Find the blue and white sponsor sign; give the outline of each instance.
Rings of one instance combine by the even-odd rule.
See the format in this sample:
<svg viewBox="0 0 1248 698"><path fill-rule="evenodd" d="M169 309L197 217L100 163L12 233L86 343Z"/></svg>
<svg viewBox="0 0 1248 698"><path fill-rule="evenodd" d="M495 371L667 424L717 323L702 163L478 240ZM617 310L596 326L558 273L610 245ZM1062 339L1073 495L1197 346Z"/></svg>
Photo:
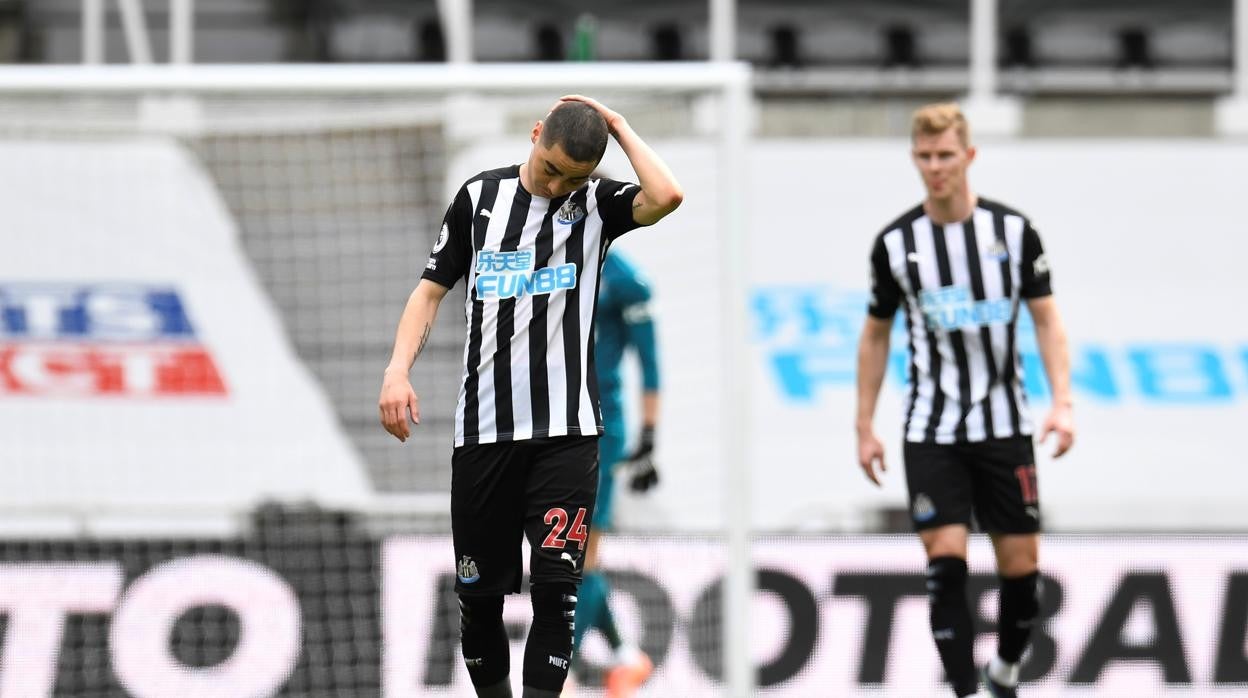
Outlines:
<svg viewBox="0 0 1248 698"><path fill-rule="evenodd" d="M1248 382L1240 379L1248 373L1248 342L1223 344L1213 339L1176 341L1160 332L1156 338L1131 341L1118 340L1113 337L1071 337L1072 386L1078 397L1106 404L1138 403L1159 406L1213 406L1248 401ZM782 401L803 405L844 398L843 390L854 390L858 334L866 317L866 293L815 284L756 288L751 293L752 334L772 377L770 388ZM1010 321L1009 301L971 303L961 287L949 287L926 295L920 300L927 324L949 330ZM1050 392L1031 320L1024 306L1020 311L1017 336L1028 396L1043 401ZM907 337L903 314L898 313L890 341L889 372L895 386L905 385L908 370Z"/></svg>

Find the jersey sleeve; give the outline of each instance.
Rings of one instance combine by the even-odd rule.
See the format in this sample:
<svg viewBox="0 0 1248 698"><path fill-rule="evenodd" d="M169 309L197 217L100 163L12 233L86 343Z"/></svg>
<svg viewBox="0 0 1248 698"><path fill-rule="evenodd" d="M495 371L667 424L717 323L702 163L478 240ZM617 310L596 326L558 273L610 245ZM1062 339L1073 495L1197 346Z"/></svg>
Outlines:
<svg viewBox="0 0 1248 698"><path fill-rule="evenodd" d="M870 295L868 311L871 316L881 319L890 319L895 315L902 298L902 290L892 272L888 252L881 235L874 244L870 259Z"/></svg>
<svg viewBox="0 0 1248 698"><path fill-rule="evenodd" d="M1049 263L1038 233L1028 221L1023 229L1022 248L1022 256L1020 272L1020 294L1022 298L1031 299L1047 296L1052 294Z"/></svg>
<svg viewBox="0 0 1248 698"><path fill-rule="evenodd" d="M452 288L459 279L465 277L472 258L472 206L471 197L466 187L461 188L446 212L437 238L433 246L422 278L431 280L447 288Z"/></svg>
<svg viewBox="0 0 1248 698"><path fill-rule="evenodd" d="M602 178L596 189L597 208L604 225L604 235L608 240L612 240L640 226L633 218L633 202L640 190L637 184Z"/></svg>

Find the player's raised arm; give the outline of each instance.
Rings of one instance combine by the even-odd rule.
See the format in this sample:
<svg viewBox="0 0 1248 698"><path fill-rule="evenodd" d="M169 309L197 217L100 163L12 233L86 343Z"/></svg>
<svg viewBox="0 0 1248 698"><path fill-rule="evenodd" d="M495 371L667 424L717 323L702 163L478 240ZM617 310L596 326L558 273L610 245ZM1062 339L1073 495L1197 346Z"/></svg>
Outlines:
<svg viewBox="0 0 1248 698"><path fill-rule="evenodd" d="M410 435L408 420L409 413L413 423L419 424L418 397L410 383L409 372L415 359L423 349L431 332L438 308L448 289L437 283L424 278L410 295L398 325L391 359L383 374L383 383L379 400L380 420L385 429L401 441L405 441Z"/></svg>
<svg viewBox="0 0 1248 698"><path fill-rule="evenodd" d="M579 95L563 96L560 101L579 101L594 107L606 120L609 132L613 135L628 158L637 176L641 191L635 197L633 203L633 221L640 225L652 225L676 209L683 201L683 190L672 172L655 151L640 138L623 116L591 98Z"/></svg>

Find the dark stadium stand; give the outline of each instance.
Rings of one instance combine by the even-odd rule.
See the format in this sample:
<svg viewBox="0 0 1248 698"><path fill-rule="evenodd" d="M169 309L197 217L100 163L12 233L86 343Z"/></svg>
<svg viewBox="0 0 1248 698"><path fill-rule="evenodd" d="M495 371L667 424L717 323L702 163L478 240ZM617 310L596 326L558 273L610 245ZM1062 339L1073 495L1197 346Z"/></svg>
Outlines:
<svg viewBox="0 0 1248 698"><path fill-rule="evenodd" d="M30 36L27 30L26 9L25 4L19 0L0 0L0 63L14 63L26 60L31 49Z"/></svg>
<svg viewBox="0 0 1248 698"><path fill-rule="evenodd" d="M1191 0L1186 2L1101 0L1000 0L1001 60L1008 65L1038 69L1073 67L1089 68L1226 69L1231 61L1231 0ZM968 0L836 0L740 0L738 7L738 55L760 66L831 68L903 66L926 68L964 65L968 59ZM196 3L196 57L200 62L297 60L374 61L432 60L444 54L435 0L217 0ZM557 0L540 3L478 0L474 3L476 55L479 61L534 60L543 54L539 32L566 48L572 40L577 17L589 13L597 19L596 53L599 60L635 60L674 57L697 60L707 57L708 3L704 0L617 2ZM20 26L36 61L58 63L78 61L81 4L78 0L0 1L0 34ZM160 56L165 37L165 2L146 3L150 34ZM118 21L110 19L109 60L125 60ZM9 47L0 56L12 62L18 54ZM13 45L0 38L0 51Z"/></svg>

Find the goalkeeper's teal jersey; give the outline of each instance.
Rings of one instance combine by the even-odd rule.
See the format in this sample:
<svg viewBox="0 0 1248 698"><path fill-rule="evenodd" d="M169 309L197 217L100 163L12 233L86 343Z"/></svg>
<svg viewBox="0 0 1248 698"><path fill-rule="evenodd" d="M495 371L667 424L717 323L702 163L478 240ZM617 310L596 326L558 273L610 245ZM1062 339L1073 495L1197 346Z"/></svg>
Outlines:
<svg viewBox="0 0 1248 698"><path fill-rule="evenodd" d="M623 358L630 347L636 351L640 361L643 390L659 390L659 375L656 333L650 310L651 289L637 268L617 251L612 250L607 254L602 271L595 321L595 360L602 411L603 422L622 419L621 366Z"/></svg>

